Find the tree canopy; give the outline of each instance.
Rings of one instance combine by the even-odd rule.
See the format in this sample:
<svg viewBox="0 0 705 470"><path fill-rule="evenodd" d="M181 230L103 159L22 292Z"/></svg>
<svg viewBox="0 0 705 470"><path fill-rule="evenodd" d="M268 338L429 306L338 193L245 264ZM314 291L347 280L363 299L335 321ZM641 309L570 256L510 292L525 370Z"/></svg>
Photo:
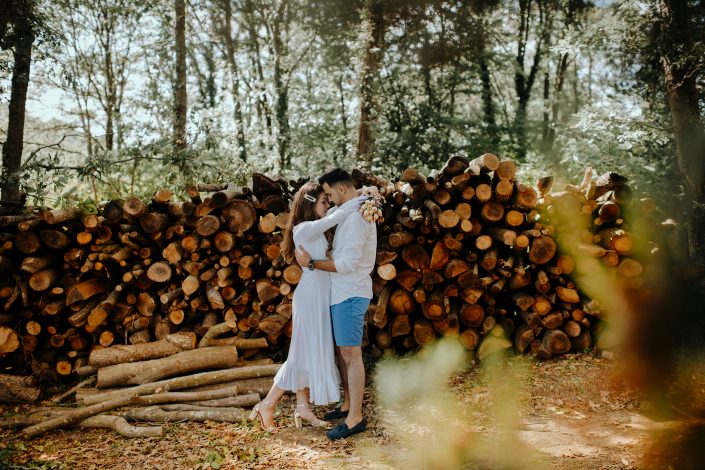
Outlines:
<svg viewBox="0 0 705 470"><path fill-rule="evenodd" d="M393 176L409 165L428 172L456 153L472 156L489 151L519 161L530 176L549 174L573 178L587 166L622 171L642 187L664 193L680 192L676 142L664 80L663 57L675 54L674 61L690 61L698 112L703 113L703 7L697 2L682 1L693 34L680 43L662 25L664 1L517 0L513 1L369 0L195 0L190 2L103 0L12 0L0 12L0 133L0 140L9 141L8 114L19 25L26 24L45 40L35 41L18 181L31 202L55 205L82 199L100 200L130 193L147 193L161 186L183 187L183 182L241 181L252 169L292 177L313 175L332 165L368 167L381 176ZM181 34L176 26L180 10L184 22Z"/></svg>

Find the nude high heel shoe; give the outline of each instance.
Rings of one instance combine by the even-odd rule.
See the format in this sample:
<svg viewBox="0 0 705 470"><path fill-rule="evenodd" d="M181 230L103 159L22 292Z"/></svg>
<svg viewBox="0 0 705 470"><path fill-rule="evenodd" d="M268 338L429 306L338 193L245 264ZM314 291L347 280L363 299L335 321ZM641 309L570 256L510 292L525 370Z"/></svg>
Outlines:
<svg viewBox="0 0 705 470"><path fill-rule="evenodd" d="M269 433L275 433L278 431L276 426L266 427L262 416L260 410L260 405L266 402L263 401L254 406L248 418L250 421L254 421L257 417L259 420L259 422L262 429ZM265 403L268 404L270 403Z"/></svg>
<svg viewBox="0 0 705 470"><path fill-rule="evenodd" d="M309 407L306 405L297 405L294 413L294 417L295 427L300 430L303 426L303 422L304 420L313 426L317 427L328 428L330 427L330 423L325 421L314 417L313 421L300 415L299 409L306 409Z"/></svg>

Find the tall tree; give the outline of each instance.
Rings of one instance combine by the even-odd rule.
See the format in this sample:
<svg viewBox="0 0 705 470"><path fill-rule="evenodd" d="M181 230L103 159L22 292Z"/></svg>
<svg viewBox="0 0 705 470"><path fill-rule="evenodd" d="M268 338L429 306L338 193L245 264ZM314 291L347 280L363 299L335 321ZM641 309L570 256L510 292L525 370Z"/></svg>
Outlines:
<svg viewBox="0 0 705 470"><path fill-rule="evenodd" d="M176 77L174 85L174 118L173 141L175 149L182 149L186 147L186 128L187 106L186 71L186 49L185 26L186 11L185 10L185 0L174 0L175 22L175 44L176 66Z"/></svg>
<svg viewBox="0 0 705 470"><path fill-rule="evenodd" d="M121 151L125 138L125 126L122 113L125 101L125 93L130 76L134 71L135 45L141 31L139 27L143 16L149 7L129 0L54 0L53 5L56 16L63 19L61 41L64 51L57 63L63 73L54 75L62 79L58 86L67 87L74 98L78 108L77 112L86 140L88 155L94 156L94 141L99 148L109 151ZM102 141L94 136L93 124L104 129Z"/></svg>
<svg viewBox="0 0 705 470"><path fill-rule="evenodd" d="M517 37L517 50L515 58L516 66L514 80L517 99L516 110L513 124L516 142L516 157L520 162L525 159L528 147L528 132L527 127L528 107L533 87L543 58L550 44L551 16L551 10L555 1L549 0L519 0L519 25ZM533 57L530 61L527 69L527 53L534 21L536 22L534 40L535 44ZM535 2L536 12L534 12L533 2Z"/></svg>
<svg viewBox="0 0 705 470"><path fill-rule="evenodd" d="M290 9L289 0L279 0L274 15L274 19L271 24L270 31L273 56L274 82L276 95L275 112L279 132L278 139L279 167L281 171L290 167L289 145L290 139L289 116L289 96L288 81L286 77L287 69L284 63L287 55L286 43L283 37L284 30L289 28Z"/></svg>
<svg viewBox="0 0 705 470"><path fill-rule="evenodd" d="M555 74L552 87L549 67L544 71L543 108L543 120L541 142L542 152L547 156L550 163L556 170L559 163L558 155L554 147L557 134L557 128L562 100L563 91L567 78L567 73L569 65L576 60L575 54L566 48L562 48L557 55L557 62L555 66ZM560 26L560 35L559 40L565 40L569 34L573 34L581 19L580 15L590 7L582 0L570 0L562 6L563 20ZM573 112L578 111L574 108Z"/></svg>
<svg viewBox="0 0 705 470"><path fill-rule="evenodd" d="M476 0L468 3L473 14L468 16L471 20L472 27L469 34L472 39L472 51L477 61L481 86L481 94L484 123L487 129L488 139L495 147L499 142L499 136L496 115L496 104L493 97L490 65L492 54L491 45L489 45L489 27L487 17L492 10L497 7L497 0ZM458 22L464 22L464 7L459 12Z"/></svg>
<svg viewBox="0 0 705 470"><path fill-rule="evenodd" d="M256 99L255 110L256 115L260 124L264 124L267 137L273 137L273 129L271 107L268 98L265 87L266 80L264 74L264 68L262 62L262 56L259 31L261 24L257 21L256 10L256 6L254 0L244 0L244 5L242 10L245 26L248 32L249 37L246 43L248 47L248 53L251 64L251 70L255 99ZM260 138L260 149L266 149L265 140ZM246 85L249 81L245 81Z"/></svg>
<svg viewBox="0 0 705 470"><path fill-rule="evenodd" d="M232 34L232 9L231 0L223 0L224 13L222 33L226 48L227 61L230 68L232 84L231 86L234 105L234 112L235 124L237 127L237 137L239 157L245 162L247 159L247 153L244 129L244 122L242 112L240 92L240 74L235 56L235 43Z"/></svg>
<svg viewBox="0 0 705 470"><path fill-rule="evenodd" d="M20 168L23 148L27 90L29 85L32 50L32 46L35 39L34 20L34 0L14 0L3 2L0 26L0 48L5 49L12 49L14 62L11 86L11 94L9 106L7 137L2 150L3 179L2 190L2 198L7 201L14 202L20 202L21 198L17 173Z"/></svg>
<svg viewBox="0 0 705 470"><path fill-rule="evenodd" d="M658 17L661 34L655 46L661 51L660 61L662 65L666 96L672 119L675 142L678 150L678 164L683 180L687 205L688 251L691 259L705 269L705 132L699 106L698 79L704 77L703 69L705 62L702 57L702 50L698 51L697 38L702 38L705 15L705 8L701 5L692 8L688 0L660 0ZM696 8L698 14L694 15Z"/></svg>
<svg viewBox="0 0 705 470"><path fill-rule="evenodd" d="M384 6L382 0L366 0L363 11L363 31L362 60L360 78L360 115L357 150L357 154L363 166L369 169L372 165L374 138L374 124L379 113L375 92L375 83L383 56L385 27Z"/></svg>

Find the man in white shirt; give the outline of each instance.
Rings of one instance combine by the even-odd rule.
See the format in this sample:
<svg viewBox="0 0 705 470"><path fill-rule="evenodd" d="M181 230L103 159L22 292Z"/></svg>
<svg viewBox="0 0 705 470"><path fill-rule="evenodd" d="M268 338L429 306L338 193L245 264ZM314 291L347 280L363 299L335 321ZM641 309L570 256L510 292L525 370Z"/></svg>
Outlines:
<svg viewBox="0 0 705 470"><path fill-rule="evenodd" d="M330 439L340 439L365 430L367 425L362 415L362 403L365 380L365 374L361 348L364 319L369 303L373 296L371 274L374 268L376 253L377 236L375 224L365 221L359 212L355 212L338 225L334 239L332 260L311 260L309 254L299 246L296 253L297 261L305 268L331 272L331 316L338 360L338 365L344 389L344 400L341 406L323 418L330 420L346 417L345 421L326 433ZM323 175L318 180L331 202L339 206L346 204L359 204L358 194L347 171L337 168Z"/></svg>

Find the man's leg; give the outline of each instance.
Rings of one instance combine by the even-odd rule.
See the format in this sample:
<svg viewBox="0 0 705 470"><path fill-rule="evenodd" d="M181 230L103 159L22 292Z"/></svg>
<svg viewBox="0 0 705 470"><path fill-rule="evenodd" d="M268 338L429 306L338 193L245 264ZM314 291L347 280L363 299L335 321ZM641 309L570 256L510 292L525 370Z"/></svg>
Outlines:
<svg viewBox="0 0 705 470"><path fill-rule="evenodd" d="M337 364L343 387L343 402L340 407L342 411L346 411L350 409L350 392L348 380L347 369L345 362L341 353L341 348L336 346L335 349L336 364Z"/></svg>
<svg viewBox="0 0 705 470"><path fill-rule="evenodd" d="M365 372L362 357L362 351L360 346L354 346L350 347L339 347L347 372L347 377L349 393L349 413L345 421L348 428L352 428L362 421L362 405L365 381Z"/></svg>

